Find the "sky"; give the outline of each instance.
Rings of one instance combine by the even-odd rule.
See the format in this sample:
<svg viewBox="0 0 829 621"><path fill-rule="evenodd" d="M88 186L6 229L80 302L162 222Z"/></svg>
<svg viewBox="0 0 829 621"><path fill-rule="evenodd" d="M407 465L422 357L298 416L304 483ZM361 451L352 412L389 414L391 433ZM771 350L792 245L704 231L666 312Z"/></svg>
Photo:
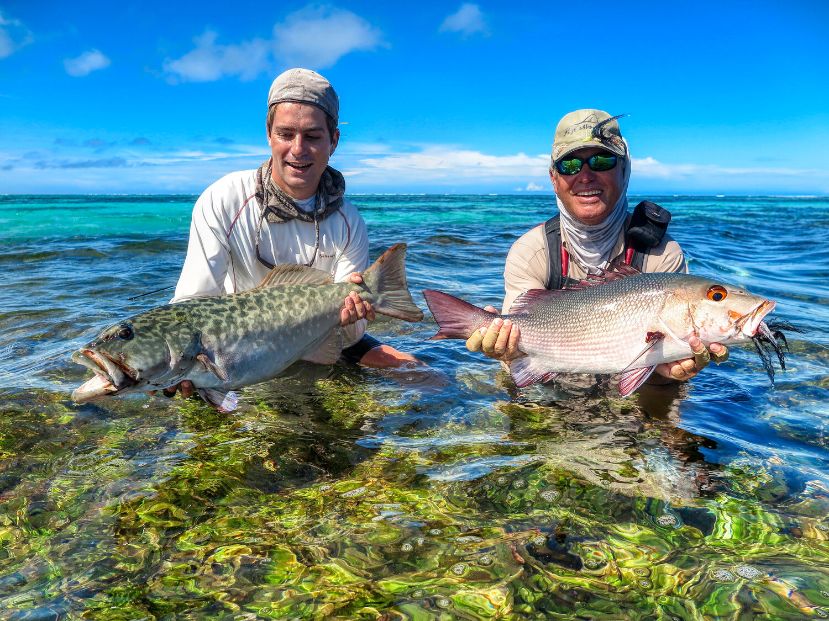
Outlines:
<svg viewBox="0 0 829 621"><path fill-rule="evenodd" d="M628 115L620 120L633 160L630 192L640 194L829 195L829 3L822 0L592 2L556 0L541 2L343 2L316 4L265 2L64 2L0 0L0 193L198 193L229 172L256 167L269 156L264 126L270 82L284 69L300 66L320 71L340 94L341 142L330 163L346 175L348 193L550 193L549 154L556 123L567 112L584 107Z"/></svg>

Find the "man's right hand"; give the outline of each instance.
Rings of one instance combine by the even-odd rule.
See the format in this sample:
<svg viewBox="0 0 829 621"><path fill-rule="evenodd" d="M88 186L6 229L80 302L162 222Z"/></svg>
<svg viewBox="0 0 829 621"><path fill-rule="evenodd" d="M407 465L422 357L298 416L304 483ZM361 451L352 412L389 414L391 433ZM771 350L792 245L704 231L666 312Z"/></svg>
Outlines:
<svg viewBox="0 0 829 621"><path fill-rule="evenodd" d="M520 328L508 319L504 320L500 317L493 320L489 326L480 328L473 333L466 342L467 349L472 352L482 351L487 357L507 362L526 355L518 349L518 342L520 338ZM497 313L496 309L491 306L484 307L488 312Z"/></svg>

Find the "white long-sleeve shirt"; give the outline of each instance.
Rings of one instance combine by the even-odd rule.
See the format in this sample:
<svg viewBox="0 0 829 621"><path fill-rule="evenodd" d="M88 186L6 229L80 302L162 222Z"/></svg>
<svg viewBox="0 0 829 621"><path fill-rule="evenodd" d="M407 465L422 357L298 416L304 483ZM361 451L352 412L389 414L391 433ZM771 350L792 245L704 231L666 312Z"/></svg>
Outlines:
<svg viewBox="0 0 829 621"><path fill-rule="evenodd" d="M256 169L228 174L207 188L196 202L193 210L187 254L172 302L198 297L205 297L242 292L256 287L270 271L256 256L257 229L262 208L255 196ZM319 223L320 231L319 249L311 267L329 273L335 282L345 281L351 273L368 268L368 241L365 223L354 205L345 198L342 207ZM262 220L259 248L262 258L273 264L308 264L314 256L315 240L315 224L296 220L272 224ZM365 330L365 321L361 320L346 330L346 345L352 344L361 338Z"/></svg>

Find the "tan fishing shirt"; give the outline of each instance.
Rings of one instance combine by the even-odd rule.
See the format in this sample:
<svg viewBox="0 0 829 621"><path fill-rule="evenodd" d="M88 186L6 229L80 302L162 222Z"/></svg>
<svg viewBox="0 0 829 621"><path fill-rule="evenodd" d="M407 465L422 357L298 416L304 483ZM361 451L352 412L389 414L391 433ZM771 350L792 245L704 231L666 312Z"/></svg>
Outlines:
<svg viewBox="0 0 829 621"><path fill-rule="evenodd" d="M504 273L505 293L502 309L503 314L507 314L515 299L527 291L534 289L544 289L549 277L549 252L543 223L521 236L512 246L507 256ZM684 255L679 245L667 232L659 245L651 250L644 260L643 272L672 272L687 273L687 267ZM587 275L575 261L570 259L567 276L574 279L583 279ZM621 233L612 256L619 257L624 254L624 233Z"/></svg>

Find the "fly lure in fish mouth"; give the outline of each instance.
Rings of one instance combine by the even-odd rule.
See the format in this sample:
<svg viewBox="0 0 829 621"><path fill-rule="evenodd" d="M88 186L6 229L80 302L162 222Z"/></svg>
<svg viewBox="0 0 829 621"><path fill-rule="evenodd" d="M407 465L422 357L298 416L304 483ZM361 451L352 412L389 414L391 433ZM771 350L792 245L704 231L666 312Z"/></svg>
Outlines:
<svg viewBox="0 0 829 621"><path fill-rule="evenodd" d="M761 321L755 334L752 339L760 357L764 368L773 384L775 373L770 352L775 353L780 364L781 370L785 370L785 352L789 351L788 343L783 330L801 333L802 330L785 321Z"/></svg>

